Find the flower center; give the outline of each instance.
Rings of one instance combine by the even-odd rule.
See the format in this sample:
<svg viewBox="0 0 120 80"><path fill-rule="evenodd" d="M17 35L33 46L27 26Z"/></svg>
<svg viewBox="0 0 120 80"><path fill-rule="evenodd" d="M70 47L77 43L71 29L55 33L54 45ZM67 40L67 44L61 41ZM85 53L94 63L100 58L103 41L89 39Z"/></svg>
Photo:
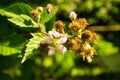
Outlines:
<svg viewBox="0 0 120 80"><path fill-rule="evenodd" d="M56 38L53 42L53 45L56 47L60 45L60 41L57 39Z"/></svg>

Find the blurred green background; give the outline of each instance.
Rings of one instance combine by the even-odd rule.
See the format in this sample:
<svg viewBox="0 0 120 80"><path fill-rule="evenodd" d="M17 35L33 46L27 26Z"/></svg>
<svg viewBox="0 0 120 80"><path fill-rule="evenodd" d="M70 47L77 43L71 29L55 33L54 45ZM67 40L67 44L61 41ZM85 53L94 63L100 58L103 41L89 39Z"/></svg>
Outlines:
<svg viewBox="0 0 120 80"><path fill-rule="evenodd" d="M85 61L83 61L81 57L76 57L74 53L72 52L68 52L64 54L66 55L61 55L56 53L55 55L51 57L47 56L47 52L46 55L40 54L33 57L29 59L22 64L20 63L22 59L18 57L18 54L14 54L9 56L6 56L1 53L0 54L0 80L104 80L119 80L120 70L120 31L98 31L95 33L98 33L100 37L100 40L97 45L94 46L97 51L98 55L94 57L93 62L89 63ZM4 8L12 4L22 2L28 4L34 8L38 6L44 6L49 3L51 3L59 7L59 8L58 12L56 16L57 21L58 19L62 20L66 22L66 24L70 21L68 16L69 16L70 11L74 11L78 14L77 16L81 18L83 17L87 19L90 24L88 27L93 26L99 26L103 25L109 28L109 26L113 26L114 29L114 25L120 25L120 0L1 0L0 3L0 8ZM18 33L22 33L23 36L22 30L15 31L17 30L12 27L7 27L13 25L0 15L0 37L1 37L0 41L0 45L2 45L2 38L7 39L7 38L11 38L12 36L7 37L10 34L15 35L12 32L16 31ZM10 43L12 44L16 44L15 48L16 47L21 49L21 45L24 45L25 39L21 40L20 41L22 44L19 45L15 42ZM22 36L14 36L11 41L15 41L15 39L15 37L20 37ZM1 27L5 26L5 30ZM18 38L16 41L20 40ZM6 36L6 37L3 37L3 35ZM6 45L8 44L6 41ZM7 28L7 33L6 31Z"/></svg>

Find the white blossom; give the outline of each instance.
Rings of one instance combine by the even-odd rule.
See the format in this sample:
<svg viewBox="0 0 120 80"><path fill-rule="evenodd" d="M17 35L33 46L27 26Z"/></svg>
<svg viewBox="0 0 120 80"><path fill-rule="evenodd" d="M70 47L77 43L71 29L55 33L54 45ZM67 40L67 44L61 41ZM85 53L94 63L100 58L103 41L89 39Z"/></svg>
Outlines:
<svg viewBox="0 0 120 80"><path fill-rule="evenodd" d="M59 39L61 44L65 43L67 41L67 37L63 37Z"/></svg>
<svg viewBox="0 0 120 80"><path fill-rule="evenodd" d="M49 31L48 33L51 38L58 38L60 36L58 32L54 31L56 32Z"/></svg>
<svg viewBox="0 0 120 80"><path fill-rule="evenodd" d="M63 54L67 51L66 47L63 46L63 45L67 40L67 36L66 38L65 34L61 34L55 31L53 32L54 31L49 31L48 34L50 36L46 36L44 39L45 43L46 43L50 46L49 47L48 55L52 56L50 55L54 55L54 54L56 50L60 52L62 54Z"/></svg>

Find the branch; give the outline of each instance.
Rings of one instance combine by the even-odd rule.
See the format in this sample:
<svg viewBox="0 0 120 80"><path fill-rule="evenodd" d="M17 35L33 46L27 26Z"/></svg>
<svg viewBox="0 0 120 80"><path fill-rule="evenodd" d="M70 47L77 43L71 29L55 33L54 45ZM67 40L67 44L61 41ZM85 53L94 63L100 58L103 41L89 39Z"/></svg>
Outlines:
<svg viewBox="0 0 120 80"><path fill-rule="evenodd" d="M120 25L114 25L112 26L90 26L87 28L93 31L120 31Z"/></svg>

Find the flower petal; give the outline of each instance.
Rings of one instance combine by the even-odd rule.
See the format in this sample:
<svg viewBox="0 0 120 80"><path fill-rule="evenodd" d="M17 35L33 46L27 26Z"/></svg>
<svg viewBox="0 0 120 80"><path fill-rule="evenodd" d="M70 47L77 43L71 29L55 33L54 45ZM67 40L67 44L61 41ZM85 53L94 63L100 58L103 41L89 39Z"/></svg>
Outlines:
<svg viewBox="0 0 120 80"><path fill-rule="evenodd" d="M58 40L60 40L60 44L62 44L66 42L67 41L67 37L63 37Z"/></svg>
<svg viewBox="0 0 120 80"><path fill-rule="evenodd" d="M52 41L50 37L47 36L45 37L44 38L45 43L50 44Z"/></svg>
<svg viewBox="0 0 120 80"><path fill-rule="evenodd" d="M54 55L54 51L55 52L54 48L50 48L48 52L49 57L50 56Z"/></svg>
<svg viewBox="0 0 120 80"><path fill-rule="evenodd" d="M54 32L50 31L48 33L51 39L52 37L53 39L53 33Z"/></svg>
<svg viewBox="0 0 120 80"><path fill-rule="evenodd" d="M48 33L52 39L55 38L59 38L60 37L59 33L55 31L56 32L50 31Z"/></svg>
<svg viewBox="0 0 120 80"><path fill-rule="evenodd" d="M66 47L65 47L62 45L61 44L58 48L58 51L62 54L63 54L67 51Z"/></svg>
<svg viewBox="0 0 120 80"><path fill-rule="evenodd" d="M55 38L59 38L59 36L60 36L58 32L55 31L53 34L54 39Z"/></svg>

